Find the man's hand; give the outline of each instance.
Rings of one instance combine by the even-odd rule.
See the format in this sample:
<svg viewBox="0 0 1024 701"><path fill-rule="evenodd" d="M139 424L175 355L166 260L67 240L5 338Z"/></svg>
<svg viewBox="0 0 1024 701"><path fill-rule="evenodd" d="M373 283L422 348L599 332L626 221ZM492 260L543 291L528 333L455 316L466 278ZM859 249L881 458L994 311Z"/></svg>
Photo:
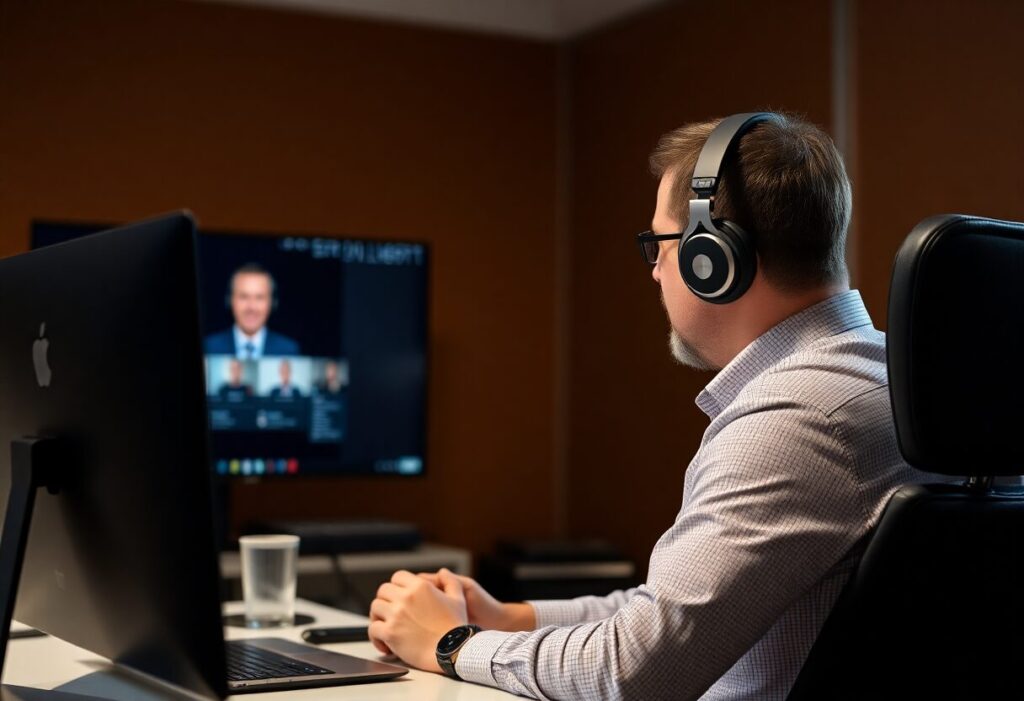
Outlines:
<svg viewBox="0 0 1024 701"><path fill-rule="evenodd" d="M467 623L466 603L462 585L457 577L448 570L443 570L437 574L437 585L404 570L395 573L390 582L381 585L370 608L369 638L376 648L383 653L396 655L407 663L422 670L440 672L436 659L436 645L443 636L453 628Z"/></svg>
<svg viewBox="0 0 1024 701"><path fill-rule="evenodd" d="M469 622L478 625L483 629L515 632L534 629L536 625L535 613L531 605L524 603L500 603L473 579L462 575L455 575L445 568L436 573L422 573L418 575L439 589L443 589L443 582L445 577L455 577L461 585L464 595Z"/></svg>

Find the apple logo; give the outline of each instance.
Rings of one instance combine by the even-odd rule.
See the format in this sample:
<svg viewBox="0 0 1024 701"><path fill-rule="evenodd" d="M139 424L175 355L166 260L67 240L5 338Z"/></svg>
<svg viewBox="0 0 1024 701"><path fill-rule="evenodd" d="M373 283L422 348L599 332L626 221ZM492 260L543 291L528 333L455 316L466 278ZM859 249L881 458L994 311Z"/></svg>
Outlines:
<svg viewBox="0 0 1024 701"><path fill-rule="evenodd" d="M33 343L33 360L37 382L39 386L45 388L50 385L52 375L47 356L49 344L49 340L45 338L45 321L40 326L39 338Z"/></svg>

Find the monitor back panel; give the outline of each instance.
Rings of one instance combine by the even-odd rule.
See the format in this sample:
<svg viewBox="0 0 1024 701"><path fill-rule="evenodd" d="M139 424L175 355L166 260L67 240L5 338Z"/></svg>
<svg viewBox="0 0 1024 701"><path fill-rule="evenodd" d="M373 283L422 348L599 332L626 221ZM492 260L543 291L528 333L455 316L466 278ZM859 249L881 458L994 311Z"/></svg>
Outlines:
<svg viewBox="0 0 1024 701"><path fill-rule="evenodd" d="M55 495L38 491L15 613L17 619L108 658L207 695L225 695L223 643L211 509L207 423L198 314L194 226L188 215L170 215L0 261L0 504L6 505L10 476L10 441L22 436L52 436L64 440L69 448L67 463L61 466L61 491Z"/></svg>

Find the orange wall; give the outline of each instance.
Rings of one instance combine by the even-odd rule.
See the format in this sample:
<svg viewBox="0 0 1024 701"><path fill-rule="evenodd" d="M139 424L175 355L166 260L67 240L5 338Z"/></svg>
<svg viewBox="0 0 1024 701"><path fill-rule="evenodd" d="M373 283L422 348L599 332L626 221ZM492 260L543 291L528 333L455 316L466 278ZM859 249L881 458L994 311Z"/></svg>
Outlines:
<svg viewBox="0 0 1024 701"><path fill-rule="evenodd" d="M832 3L819 0L673 2L560 47L513 39L183 1L0 0L0 255L25 250L30 219L124 220L186 205L210 228L425 239L433 244L432 341L428 476L413 480L367 479L240 486L236 493L238 520L253 516L380 516L418 521L429 537L487 552L499 536L606 536L642 564L680 506L684 472L707 422L692 400L710 377L676 367L669 358L665 316L632 237L650 221L656 188L645 161L660 134L687 121L760 108L789 109L832 127ZM1024 22L1019 2L983 1L851 0L850 113L853 141L857 279L877 325L883 326L889 269L896 247L915 222L932 213L955 210L1024 220L1022 111L1016 31Z"/></svg>
<svg viewBox="0 0 1024 701"><path fill-rule="evenodd" d="M855 197L861 277L866 299L875 320L884 321L891 263L902 240L916 223L929 215L953 212L1024 221L1024 93L1021 89L1024 61L1020 48L1020 33L1024 25L1024 3L997 0L928 2L926 11L914 0L862 0L856 4L856 135L859 160Z"/></svg>
<svg viewBox="0 0 1024 701"><path fill-rule="evenodd" d="M784 3L731 2L674 4L585 39L575 47L573 64L572 257L569 520L572 532L602 536L619 545L644 568L657 537L670 525L681 504L683 476L708 421L693 401L710 376L675 366L668 352L668 325L650 269L642 263L634 236L651 225L657 184L647 170L647 158L661 134L684 123L759 108L792 109L827 127L830 121L830 85L829 2L797 0Z"/></svg>
<svg viewBox="0 0 1024 701"><path fill-rule="evenodd" d="M240 486L235 493L236 517L385 517L419 522L427 537L484 551L502 534L549 535L553 532L553 495L554 259L549 255L556 222L556 49L533 42L192 2L40 0L0 0L0 255L25 251L32 218L120 222L187 205L209 228L421 239L432 244L431 355L427 477L410 479L353 479Z"/></svg>
<svg viewBox="0 0 1024 701"><path fill-rule="evenodd" d="M687 0L645 14L579 41L573 50L572 151L572 251L569 520L572 532L608 537L644 564L657 537L671 522L680 505L684 471L708 422L692 400L711 377L672 366L666 346L667 327L656 290L640 262L630 235L647 227L653 210L656 184L645 176L646 158L660 134L687 121L762 108L792 109L829 130L832 125L832 3L813 0L761 3L743 0L705 4ZM951 211L1024 220L1024 95L1019 88L1024 62L1018 47L1024 4L1005 1L849 0L848 107L856 232L848 251L856 261L854 286L860 289L877 326L884 329L891 262L900 243L918 221L933 214Z"/></svg>

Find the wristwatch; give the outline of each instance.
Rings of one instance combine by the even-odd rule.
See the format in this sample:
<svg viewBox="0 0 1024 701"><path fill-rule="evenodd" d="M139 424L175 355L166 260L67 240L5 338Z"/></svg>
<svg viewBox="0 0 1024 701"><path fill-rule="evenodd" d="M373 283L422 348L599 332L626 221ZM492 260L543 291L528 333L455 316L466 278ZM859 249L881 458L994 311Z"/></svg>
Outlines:
<svg viewBox="0 0 1024 701"><path fill-rule="evenodd" d="M460 679L455 669L455 664L461 649L472 636L481 631L480 626L470 624L456 627L444 635L437 644L436 651L436 659L443 672L454 679Z"/></svg>

